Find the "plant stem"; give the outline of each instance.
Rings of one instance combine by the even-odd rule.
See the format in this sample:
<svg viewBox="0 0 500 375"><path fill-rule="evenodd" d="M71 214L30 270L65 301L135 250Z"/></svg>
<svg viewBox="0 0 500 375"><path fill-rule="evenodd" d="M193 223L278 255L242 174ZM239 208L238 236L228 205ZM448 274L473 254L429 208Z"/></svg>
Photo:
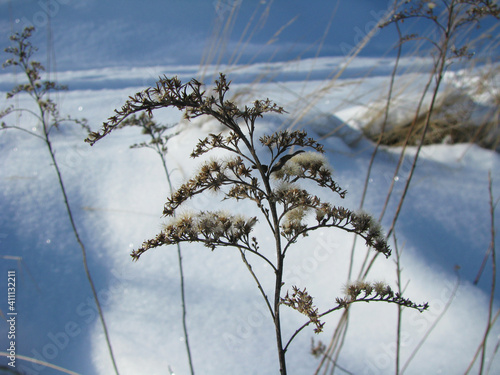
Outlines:
<svg viewBox="0 0 500 375"><path fill-rule="evenodd" d="M275 240L276 257L275 278L274 303L274 322L277 348L280 367L280 375L287 375L285 354L286 352L283 346L280 316L281 294L281 290L283 283L283 270L285 253L282 248L281 241L281 236L279 224L280 220L278 215L276 202L272 200L273 192L270 182L270 178L266 173L263 168L254 146L253 139L253 126L249 135L250 141L242 132L240 135L242 140L245 144L251 155L253 160L257 166L263 182L268 199L271 216L270 226L274 234Z"/></svg>
<svg viewBox="0 0 500 375"><path fill-rule="evenodd" d="M287 371L286 368L285 351L283 347L281 330L280 311L281 297L280 297L283 280L283 275L284 255L281 248L281 242L279 226L279 221L275 202L270 202L270 207L274 229L275 241L277 257L275 287L274 304L274 322L276 334L277 345L280 367L280 375L286 375ZM266 190L271 191L268 178L266 176L265 180Z"/></svg>
<svg viewBox="0 0 500 375"><path fill-rule="evenodd" d="M119 375L119 373L113 352L107 327L97 293L88 265L86 249L81 239L75 223L70 204L68 198L59 166L55 157L55 153L52 146L49 133L50 131L49 122L47 118L50 113L44 108L41 94L38 93L36 84L30 75L26 74L32 88L34 88L31 96L35 99L39 109L40 115L38 116L41 121L44 134L44 141L47 147L55 170L57 175L58 181L63 198L68 217L70 221L75 238L81 248L82 258L85 274L90 285L104 333L107 346L115 373ZM27 62L21 61L21 65L26 73L30 69Z"/></svg>
<svg viewBox="0 0 500 375"><path fill-rule="evenodd" d="M387 124L389 116L396 74L398 70L402 52L402 35L399 23L395 23L399 38L394 66L392 70L387 98L387 102L384 113L384 118L378 139L370 159L366 175L361 199L359 209L363 208L374 162L379 150ZM349 268L348 272L347 281L351 280L354 262L355 250L358 236L354 236L350 254ZM334 359L337 359L345 341L341 338L340 342L324 354L327 358L331 358L333 355L333 351L337 351L337 354ZM339 321L338 325L342 324L346 325L346 330L349 320L349 311L347 308L344 313L346 318ZM398 1L394 1L394 13L397 9ZM364 263L369 258L368 248Z"/></svg>
<svg viewBox="0 0 500 375"><path fill-rule="evenodd" d="M446 61L446 52L444 52L440 60L435 86L433 92L429 109L426 116L424 129L423 129L420 141L418 145L406 183L390 228L387 234L388 238L394 229L400 213L414 173L427 131L430 125L430 123L441 82L442 82ZM449 39L444 41L444 51L447 51Z"/></svg>
<svg viewBox="0 0 500 375"><path fill-rule="evenodd" d="M496 204L494 201L492 189L492 183L491 170L488 175L488 183L490 211L491 231L491 240L490 244L492 267L492 275L490 296L488 312L487 325L483 338L477 351L466 372L468 374L476 360L480 351L481 353L479 374L483 374L486 356L486 348L487 340L495 318L493 318L494 295L496 284L496 262L495 239L496 235L495 230L495 224L494 217Z"/></svg>
<svg viewBox="0 0 500 375"><path fill-rule="evenodd" d="M396 334L395 370L395 375L400 375L400 367L401 345L401 337L402 317L403 307L400 305L398 305L397 315ZM401 262L401 253L398 247L396 234L394 232L393 236L395 247L395 251L396 257L395 261L396 265L397 285L399 294L403 296L403 291L401 273L402 273Z"/></svg>
<svg viewBox="0 0 500 375"><path fill-rule="evenodd" d="M177 243L177 251L179 268L180 278L181 303L182 307L182 320L185 343L191 375L194 375L194 366L193 366L188 334L186 317L187 315L186 308L185 295L184 278L181 247L179 243ZM168 170L164 154L159 149L157 145L157 152L160 156L170 190L173 191L173 186L170 178L170 174Z"/></svg>
<svg viewBox="0 0 500 375"><path fill-rule="evenodd" d="M416 124L423 101L432 82L435 77L435 85L432 94L429 106L425 119L424 126L420 140L417 146L416 151L406 182L390 227L386 235L388 239L394 230L413 177L422 147L423 147L426 134L429 127L440 87L446 67L447 57L453 25L453 19L456 15L453 10L453 4L449 12L447 26L444 39L439 49L440 53L425 87L417 107L416 113L403 147L400 156L389 191L386 198L379 220L381 221L388 206L389 201L396 179L398 173L404 158L405 152L407 146L412 132ZM365 270L366 260L363 265L360 274L364 278L372 267L378 255L378 253L373 256Z"/></svg>
<svg viewBox="0 0 500 375"><path fill-rule="evenodd" d="M118 375L119 373L113 352L107 327L94 283L91 276L88 264L86 250L84 245L80 238L73 216L71 208L69 204L67 195L60 170L55 158L55 155L50 142L47 137L46 143L57 174L59 185L63 196L66 209L73 231L75 237L81 249L84 268L86 276L89 282L96 305L104 333L107 346L115 373Z"/></svg>
<svg viewBox="0 0 500 375"><path fill-rule="evenodd" d="M286 366L285 351L283 347L282 340L281 332L280 309L280 294L282 281L283 265L283 259L281 256L278 262L278 270L276 276L275 293L274 316L274 320L278 352L280 367L280 375L286 375L287 373Z"/></svg>

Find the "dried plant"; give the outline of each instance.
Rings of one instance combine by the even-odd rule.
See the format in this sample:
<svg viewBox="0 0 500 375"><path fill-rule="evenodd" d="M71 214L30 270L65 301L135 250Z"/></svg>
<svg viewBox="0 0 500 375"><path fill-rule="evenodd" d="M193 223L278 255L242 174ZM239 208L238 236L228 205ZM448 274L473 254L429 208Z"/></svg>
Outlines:
<svg viewBox="0 0 500 375"><path fill-rule="evenodd" d="M161 78L156 86L135 94L105 123L99 132L91 132L86 141L92 145L100 139L121 126L128 117L140 112L151 115L155 109L174 107L185 111L185 118L189 119L208 114L227 128L226 132L208 135L195 146L191 156L197 157L215 149L229 151L231 158L206 160L194 175L171 194L164 206L163 214L171 219L155 237L146 241L130 255L136 261L148 250L162 246L190 242L200 243L213 250L219 247L232 247L238 250L266 303L275 328L280 374L287 374L285 352L297 334L310 323L314 323L318 334L324 326L319 318L358 301L384 301L424 311L428 305L418 305L392 292L391 288L377 284L372 287L358 285L360 293L337 299L334 307L322 313L313 305L313 296L295 286L282 298L285 255L298 240L316 230L326 228L337 228L361 236L370 247L388 257L391 252L378 222L365 212L356 212L323 200L301 186L300 182L314 183L328 192L330 196L344 197L346 193L333 178L332 170L323 156L323 147L303 131L281 131L256 139L256 120L268 112L283 113L284 109L269 100L257 100L251 105L241 109L226 98L230 83L222 73L211 92L207 93L202 84L194 79L184 84L176 78ZM254 202L260 216L249 217L223 211L203 211L174 216L176 212L186 201L207 191L217 192L223 200L249 200ZM280 314L281 305L288 306L306 315L310 320L297 330L284 345ZM269 297L247 258L251 255L267 263L274 272L274 295ZM274 243L262 249L252 231L259 222L266 224L274 235ZM289 152L295 148L306 152ZM264 154L268 164L263 162Z"/></svg>
<svg viewBox="0 0 500 375"><path fill-rule="evenodd" d="M417 104L414 117L406 132L398 162L379 219L384 217L389 202L409 144L411 139L415 139L416 150L405 185L390 226L387 232L387 237L393 233L413 177L421 149L429 137L429 131L432 125L433 115L436 111L438 94L443 81L444 74L452 63L458 60L471 58L474 54L469 45L465 34L474 26L479 26L481 21L487 17L500 18L500 8L495 1L487 0L394 0L392 14L388 20L379 26L383 28L389 25L395 25L399 36L397 60L391 81L387 104L381 133L378 140L377 145L382 143L382 138L387 136L385 129L391 104L393 81L398 61L403 43L407 43L419 40L426 42L431 46L430 54L434 60L433 66L426 84ZM343 339L338 338L346 332L348 320L348 311L346 311L345 318L340 321L317 372L319 373L327 359L333 358L334 365L342 349ZM403 22L412 19L427 22L431 25L428 35L411 34L407 35L402 34ZM362 266L358 274L359 279L365 279L379 254L371 254L367 252ZM366 178L361 207L364 200L370 176L369 173ZM430 105L424 110L424 99L430 94ZM377 146L370 162L370 169L379 146Z"/></svg>
<svg viewBox="0 0 500 375"><path fill-rule="evenodd" d="M309 318L310 322L316 325L314 332L319 333L323 331L324 323L320 322L318 309L313 305L313 298L308 293L305 288L302 291L295 286L293 286L293 292L290 297L288 291L285 297L281 299L281 303L292 308L305 315Z"/></svg>
<svg viewBox="0 0 500 375"><path fill-rule="evenodd" d="M420 117L420 112L423 106L424 99L430 91L431 97L429 105L423 120L423 126L418 139L416 151L407 179L388 233L388 237L394 230L413 176L422 147L425 143L426 137L432 121L432 117L436 109L438 94L444 78L444 74L452 63L457 59L470 58L475 54L469 51L469 47L463 33L472 26L479 26L481 21L487 17L493 17L500 20L500 8L495 1L487 0L443 0L439 1L421 0L415 0L402 3L391 19L381 26L383 27L393 23L400 23L413 18L430 21L434 27L430 36L426 37L414 34L401 37L400 43L406 42L417 39L423 39L432 45L431 54L435 60L431 73L421 96L412 122L409 128L395 172L394 177L398 174L411 136ZM383 217L393 190L395 178L393 177L380 219ZM373 258L364 272L364 276L369 270L374 258Z"/></svg>
<svg viewBox="0 0 500 375"><path fill-rule="evenodd" d="M493 314L496 285L497 270L496 265L496 248L495 211L500 198L495 199L493 195L493 184L491 170L488 175L489 208L490 220L490 225L491 241L488 249L485 255L485 261L491 256L491 264L492 270L490 296L488 310L488 316L486 324L486 329L478 348L465 373L465 374L469 374L479 356L479 374L488 373L498 350L498 339L493 354L489 359L486 355L487 343L491 333L491 330L500 314L500 309L497 309L495 314ZM475 282L478 282L481 275L482 271L481 268L478 275L476 278Z"/></svg>
<svg viewBox="0 0 500 375"><path fill-rule="evenodd" d="M41 134L17 125L12 125L2 122L0 129L16 129L42 140L46 145L55 170L69 220L76 240L80 246L85 273L93 294L100 320L102 325L107 346L115 373L118 374L118 370L114 356L107 327L94 283L92 279L87 260L87 251L80 237L69 202L62 174L57 161L51 138L52 129L58 129L63 123L72 122L77 124L88 130L86 120L75 119L68 117L64 118L59 114L57 103L50 99L49 94L54 91L65 90L65 86L58 85L55 81L42 81L43 64L31 59L37 48L31 44L30 38L34 31L34 27L26 27L21 34L15 33L9 38L15 45L4 50L13 56L5 62L2 67L17 66L26 74L27 82L16 86L7 94L7 100L19 94L24 93L30 96L37 107L36 111L26 108L17 109L11 106L0 113L0 119L16 111L27 113L35 117L41 126Z"/></svg>

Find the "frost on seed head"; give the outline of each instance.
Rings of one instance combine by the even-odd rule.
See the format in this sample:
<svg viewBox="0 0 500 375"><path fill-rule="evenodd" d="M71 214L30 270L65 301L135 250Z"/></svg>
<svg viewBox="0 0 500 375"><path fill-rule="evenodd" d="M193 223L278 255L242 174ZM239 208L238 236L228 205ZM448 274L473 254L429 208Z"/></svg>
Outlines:
<svg viewBox="0 0 500 375"><path fill-rule="evenodd" d="M274 173L274 178L286 180L295 177L305 177L307 173L308 173L314 176L320 173L327 173L331 174L331 169L326 158L323 154L316 152L304 152L296 155L289 159L279 170Z"/></svg>
<svg viewBox="0 0 500 375"><path fill-rule="evenodd" d="M351 224L357 232L361 232L365 234L365 238L367 246L372 246L375 250L384 253L388 257L391 252L389 248L380 224L375 218L363 210L359 210L352 214Z"/></svg>

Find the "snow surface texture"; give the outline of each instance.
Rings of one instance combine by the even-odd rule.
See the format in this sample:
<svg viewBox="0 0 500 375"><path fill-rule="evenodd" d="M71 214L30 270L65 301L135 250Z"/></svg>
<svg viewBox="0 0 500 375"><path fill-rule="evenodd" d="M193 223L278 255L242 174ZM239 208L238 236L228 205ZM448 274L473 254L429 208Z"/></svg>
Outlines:
<svg viewBox="0 0 500 375"><path fill-rule="evenodd" d="M175 248L153 249L132 264L129 252L159 232L162 222L161 213L168 191L160 161L150 149L130 150L129 145L145 139L134 128L116 132L91 148L82 142L86 135L77 129L67 128L52 137L77 222L89 252L90 267L98 289L121 374L167 374L170 367L177 375L189 373L183 340L177 259ZM497 153L468 145L437 145L424 147L396 231L401 249L405 295L417 302L430 302L429 312L404 311L401 354L403 364L444 308L456 284L455 265L461 265L461 283L453 303L408 368L406 374L459 374L467 368L485 330L490 276L489 266L478 287L471 285L490 242L487 174L492 171L495 197L500 197L500 158ZM111 374L112 368L83 268L80 253L68 222L54 171L42 142L14 130L0 132L1 246L3 256L22 257L22 263L6 258L0 263L2 278L10 268L18 270L18 354L42 359L82 374ZM278 370L273 327L259 293L238 253L226 247L213 252L201 246L183 244L183 252L189 331L195 370L200 374L276 374ZM228 76L236 81L231 90L245 95L241 100L270 97L290 112L283 117L271 116L259 121L259 133L270 133L299 117L297 110L308 97L316 106L295 124L322 142L339 184L348 191L347 199L334 203L357 209L373 145L360 137L361 110L385 95L389 69L377 76L340 81L335 89L317 100L309 94L324 84L322 80L306 82L294 79L296 70L276 82L247 87L248 77L257 76L262 66L255 66ZM340 231L321 231L299 241L286 258L285 287L307 287L320 311L330 308L345 286L352 237ZM110 73L102 71L61 73L58 77L70 84L75 81L77 88L58 96L61 112L88 118L94 129L130 96L159 74L179 74L184 81L195 69L183 66L177 70L158 67L140 70L113 70L115 84L109 85ZM372 303L353 306L349 330L339 364L356 374L385 374L393 372L396 306ZM201 160L188 158L196 142L210 132L222 131L219 124L201 119L185 125L185 130L170 141L167 159L176 186L188 179ZM382 149L376 159L364 208L378 217L399 155L399 149ZM312 374L318 361L308 353L312 336L328 344L340 312L327 317L325 332L316 337L310 328L301 332L286 354L291 374ZM379 259L369 277L395 286L396 272L393 258ZM284 337L291 335L306 319L298 313L283 307ZM190 200L187 210L218 209L223 206L214 194ZM271 295L273 274L254 258L254 269ZM60 372L18 360L27 374L55 374ZM399 197L411 162L411 150L395 186L395 197ZM251 203L238 202L237 206L224 205L250 216L258 213ZM264 252L268 236L263 221L254 230ZM157 118L174 124L182 118L179 112L167 111ZM361 241L356 242L355 269L359 266L366 251ZM317 59L313 65L319 69L340 63L337 59ZM17 121L13 115L9 119L29 128L36 127L25 114ZM5 91L12 83L12 75L1 74L0 87ZM496 326L490 336L489 356L500 332ZM397 201L391 200L386 218L392 218ZM500 362L493 362L491 373L500 373ZM22 95L18 106L30 105ZM363 69L362 59L354 69ZM366 60L371 68L375 60Z"/></svg>

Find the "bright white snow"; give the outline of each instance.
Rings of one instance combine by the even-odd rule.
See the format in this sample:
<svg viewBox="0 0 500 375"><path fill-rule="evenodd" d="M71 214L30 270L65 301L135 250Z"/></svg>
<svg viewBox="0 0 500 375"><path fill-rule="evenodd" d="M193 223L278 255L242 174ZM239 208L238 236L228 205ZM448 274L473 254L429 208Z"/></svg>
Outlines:
<svg viewBox="0 0 500 375"><path fill-rule="evenodd" d="M121 374L168 374L169 367L176 375L189 373L182 334L177 253L173 247L151 250L133 264L129 252L159 232L162 222L161 213L168 191L159 158L149 149L131 150L128 146L146 138L133 128L115 132L92 147L82 142L86 134L74 128L65 128L53 141L79 229L89 252L91 271L96 282ZM485 331L491 272L489 263L478 286L471 285L490 242L488 191L488 171L492 172L495 198L500 197L500 157L497 153L468 145L436 145L424 147L396 229L398 244L402 251L403 282L406 296L417 302L430 302L429 312L404 311L402 331L402 365L443 310L457 282L454 265L460 265L460 285L452 304L408 367L406 374L457 374L465 371ZM0 131L1 255L21 257L22 263L6 258L0 263L2 278L10 268L18 271L18 354L45 360L83 374L110 374L112 370L102 331L83 270L80 253L68 222L54 171L43 142L16 130ZM199 245L183 244L189 331L195 368L199 374L277 374L274 330L258 289L236 251L226 247L212 251ZM300 117L295 127L306 129L311 136L321 139L340 185L349 191L345 202L335 198L334 203L357 209L373 145L359 135L363 108L386 95L390 68L368 77L356 75L366 67L362 59L324 95L315 96L311 93L325 86L324 71L339 64L336 59L318 59L313 66L323 78L303 80L310 66L297 69L275 66L282 79L248 86L247 82L269 67L256 66L234 71L232 91L248 94L242 100L270 97L290 113L284 117L272 116L259 122L259 133L271 132ZM155 76L179 74L183 81L197 74L194 67L154 68L131 70L59 72L59 79L77 88L57 96L63 114L87 118L95 130L131 95L154 82ZM345 286L352 237L340 231L321 231L299 241L286 260L285 286L307 287L320 310L330 308ZM345 346L338 363L356 374L382 374L393 373L396 306L372 303L354 305ZM169 144L168 165L176 186L187 179L201 161L188 157L197 140L221 129L215 122L200 119L189 124ZM379 216L401 150L383 148L376 159L364 209ZM328 344L340 312L328 316L325 333L315 337L311 329L304 329L287 352L290 374L312 374L319 361L309 354L311 337ZM382 226L388 227L408 173L414 150L408 151ZM384 280L395 287L396 273L394 258L379 258L368 280ZM289 337L306 318L283 307L284 337ZM194 199L185 210L219 209L222 205L214 194ZM271 294L273 272L257 259L249 258ZM18 359L19 368L29 374L57 374L53 370ZM263 252L270 237L262 219L254 230ZM17 120L14 114L5 120L30 129L37 126L26 113ZM239 202L235 206L223 204L246 215L259 215L251 203ZM167 110L157 118L169 123L177 123L183 114ZM358 270L366 251L361 241L357 241L354 270ZM11 74L0 74L1 98L13 83ZM487 356L491 355L500 333L496 325L491 332ZM405 102L418 99L419 91L406 91ZM500 372L498 359L492 365L491 374ZM24 96L20 96L19 107L30 105ZM315 109L300 113L311 102ZM5 314L5 297L0 306ZM413 72L409 83L417 82Z"/></svg>

